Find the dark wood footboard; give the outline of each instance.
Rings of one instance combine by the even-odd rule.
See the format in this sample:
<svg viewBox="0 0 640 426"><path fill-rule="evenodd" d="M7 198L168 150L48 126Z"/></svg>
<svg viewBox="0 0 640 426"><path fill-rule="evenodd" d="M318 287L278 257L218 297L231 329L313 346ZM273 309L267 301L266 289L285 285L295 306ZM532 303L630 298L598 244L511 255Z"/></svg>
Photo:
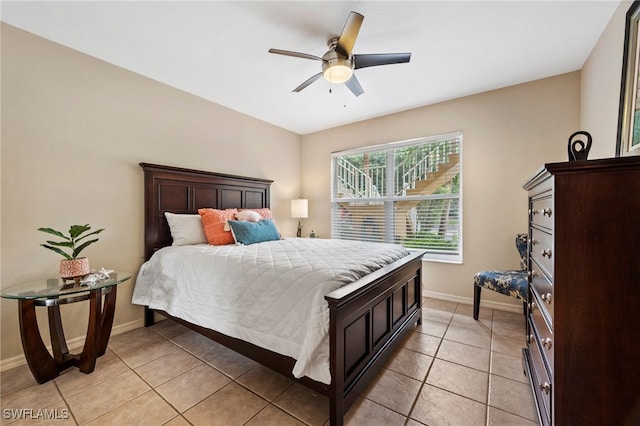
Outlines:
<svg viewBox="0 0 640 426"><path fill-rule="evenodd" d="M421 323L422 315L421 276L422 252L414 252L409 256L393 264L394 268L391 272L382 269L366 277L366 282L360 280L333 292L325 297L329 304L330 312L330 359L332 383L330 389L330 411L331 425L342 425L344 414L375 376L383 364L396 349L404 335L417 323Z"/></svg>

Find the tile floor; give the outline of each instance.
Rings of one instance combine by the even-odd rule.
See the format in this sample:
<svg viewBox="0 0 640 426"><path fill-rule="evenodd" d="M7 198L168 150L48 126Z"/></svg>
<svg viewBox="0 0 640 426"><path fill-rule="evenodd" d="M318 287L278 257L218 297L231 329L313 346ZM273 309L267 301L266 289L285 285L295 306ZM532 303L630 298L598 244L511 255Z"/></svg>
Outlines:
<svg viewBox="0 0 640 426"><path fill-rule="evenodd" d="M328 399L171 321L162 321L148 329L142 328L112 337L106 354L98 360L95 372L86 376L73 368L47 384L37 385L25 365L1 373L1 424L114 425L326 425L329 417ZM524 317L520 314L481 308L480 321L472 320L472 306L425 298L422 324L413 330L374 381L347 414L346 423L350 425L535 425L536 415L530 389L522 370L520 355L524 340Z"/></svg>

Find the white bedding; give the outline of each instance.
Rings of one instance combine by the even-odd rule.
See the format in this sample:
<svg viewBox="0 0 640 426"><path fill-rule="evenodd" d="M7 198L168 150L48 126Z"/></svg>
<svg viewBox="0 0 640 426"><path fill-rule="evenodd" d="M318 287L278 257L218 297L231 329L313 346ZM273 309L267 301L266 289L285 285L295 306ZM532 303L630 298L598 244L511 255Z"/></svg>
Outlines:
<svg viewBox="0 0 640 426"><path fill-rule="evenodd" d="M192 323L247 341L267 349L296 359L293 375L297 377L307 376L326 385L330 383L328 330L329 326L329 308L323 296L410 253L399 245L323 239L288 238L281 240L242 246L231 245L223 246L198 245L165 247L154 254L150 260L142 265L136 281L132 302L161 310Z"/></svg>

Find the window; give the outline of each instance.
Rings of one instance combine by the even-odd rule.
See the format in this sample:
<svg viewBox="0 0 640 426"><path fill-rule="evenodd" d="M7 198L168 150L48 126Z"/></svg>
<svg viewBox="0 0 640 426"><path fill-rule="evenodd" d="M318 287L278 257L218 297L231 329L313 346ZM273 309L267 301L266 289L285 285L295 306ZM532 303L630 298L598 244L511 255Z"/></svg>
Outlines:
<svg viewBox="0 0 640 426"><path fill-rule="evenodd" d="M418 248L426 250L425 259L455 262L462 262L462 225L461 160L462 132L339 152L332 154L332 238L380 242L395 242L409 248Z"/></svg>

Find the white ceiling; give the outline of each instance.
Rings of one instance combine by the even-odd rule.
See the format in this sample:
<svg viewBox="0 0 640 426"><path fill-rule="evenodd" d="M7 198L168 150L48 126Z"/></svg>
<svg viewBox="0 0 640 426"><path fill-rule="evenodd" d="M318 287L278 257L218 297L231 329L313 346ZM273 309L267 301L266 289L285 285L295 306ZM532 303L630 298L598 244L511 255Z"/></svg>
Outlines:
<svg viewBox="0 0 640 426"><path fill-rule="evenodd" d="M620 1L388 1L324 2L216 1L194 2L168 1L157 2L85 1L12 2L2 0L0 13L2 21L108 62L297 133L303 134L447 100L581 69L617 7ZM366 93L356 98L344 85L334 85L332 93L328 82L322 78L298 94L291 90L320 70L321 62L267 53L271 47L323 56L328 38L339 35L351 10L365 16L353 53L412 52L411 63L359 69L355 72Z"/></svg>

